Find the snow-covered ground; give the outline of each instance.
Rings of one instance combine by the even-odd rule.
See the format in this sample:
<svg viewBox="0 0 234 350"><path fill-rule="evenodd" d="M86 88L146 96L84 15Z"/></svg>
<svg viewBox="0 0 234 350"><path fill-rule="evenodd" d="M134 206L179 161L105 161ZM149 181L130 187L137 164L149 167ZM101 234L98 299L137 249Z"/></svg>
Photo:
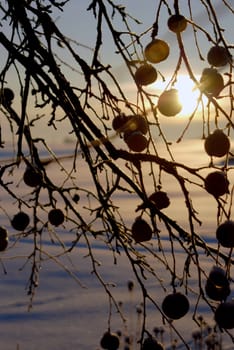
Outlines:
<svg viewBox="0 0 234 350"><path fill-rule="evenodd" d="M10 240L8 250L0 255L2 265L0 273L0 346L6 350L18 349L23 350L68 350L72 349L93 350L98 349L101 336L107 330L109 313L110 300L92 270L85 240L81 239L75 249L59 259L60 265L56 263L55 258L50 260L44 258L41 263L39 287L37 288L30 308L30 297L27 293L31 267L31 260L27 258L32 251L33 238L29 236L22 239L16 244L16 232L10 226L9 219L16 209L9 199L7 194L1 190L0 205L2 209L0 213L1 225L9 229ZM114 264L113 253L105 248L104 244L99 240L90 239L95 259L100 262L99 273L118 303L122 304L121 309L127 320L125 328L120 316L112 305L111 326L112 331L121 330L123 334L127 332L132 335L139 335L141 315L136 313L136 307L141 302L140 293L128 262L123 251L117 257L117 264ZM193 192L193 205L200 213L203 224L198 229L200 234L211 244L215 243L216 212L217 208L214 200L202 190ZM176 145L178 157L187 164L195 166L206 165L210 159L203 153L202 143L190 139L186 145ZM166 180L167 190L171 200L171 205L165 212L186 227L187 217L184 212L178 187L169 176ZM116 202L129 225L136 217L135 208L139 202L133 197L123 195L116 198ZM189 340L193 331L198 329L197 325L190 319L195 307L196 298L190 298L191 312L181 320L175 321L175 325L182 333L185 339ZM154 327L164 327L167 346L170 333L168 326L163 324L161 315L153 305L149 303L148 308L147 329L152 332ZM61 251L61 246L57 240L52 241L50 235L42 234L42 248L53 257ZM162 289L153 278L149 277L145 282L159 306L164 296ZM65 247L70 247L74 238L74 234L61 228L56 229L56 233ZM202 314L205 320L213 324L213 316L206 305L201 303L197 314ZM78 166L79 186L86 187L89 180L87 176L87 169ZM176 265L182 267L185 259L182 249L175 245L176 259ZM167 272L151 258L150 262L157 272L158 276L166 279ZM167 238L167 234L162 232L162 241L170 260L170 243ZM209 271L211 264L204 255L199 262ZM48 170L56 179L60 176L54 165L49 165ZM68 154L74 148L72 144L62 145L63 153ZM134 280L135 286L132 292L128 291L127 284L129 280ZM226 348L233 349L229 338L224 343ZM63 165L67 170L70 166L70 160L64 160ZM149 243L154 250L158 246L155 240ZM172 330L173 336L178 339L178 349L185 349L179 346L180 341ZM4 215L4 209L9 214L9 218ZM189 285L195 287L196 279ZM137 350L136 344L130 349ZM82 198L78 205L82 208ZM22 183L18 190L23 191ZM73 277L66 270L72 271Z"/></svg>

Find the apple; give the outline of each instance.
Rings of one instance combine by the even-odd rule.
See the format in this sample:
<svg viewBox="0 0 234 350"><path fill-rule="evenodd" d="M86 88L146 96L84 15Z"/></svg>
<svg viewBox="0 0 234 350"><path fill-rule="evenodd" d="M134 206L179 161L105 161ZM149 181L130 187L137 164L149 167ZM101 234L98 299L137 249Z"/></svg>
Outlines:
<svg viewBox="0 0 234 350"><path fill-rule="evenodd" d="M160 39L154 39L149 43L147 44L144 50L144 52L146 60L152 63L158 63L166 59L169 55L170 49L169 50L169 45L164 41Z"/></svg>
<svg viewBox="0 0 234 350"><path fill-rule="evenodd" d="M226 220L225 222L219 225L216 231L216 237L220 244L224 247L229 248L233 248L234 246L234 221L230 220Z"/></svg>
<svg viewBox="0 0 234 350"><path fill-rule="evenodd" d="M30 219L28 214L22 211L21 211L14 215L14 216L12 220L11 221L11 226L16 230L20 231L24 231L29 224L30 223Z"/></svg>
<svg viewBox="0 0 234 350"><path fill-rule="evenodd" d="M48 219L51 224L55 226L57 226L61 225L64 221L64 218L65 220L64 214L62 210L57 208L54 208L50 210L48 214Z"/></svg>
<svg viewBox="0 0 234 350"><path fill-rule="evenodd" d="M26 185L30 187L36 187L40 185L42 185L42 179L43 181L42 175L40 171L32 167L28 166L25 171L23 175L23 180Z"/></svg>
<svg viewBox="0 0 234 350"><path fill-rule="evenodd" d="M168 28L173 32L178 33L182 32L186 29L187 25L187 21L185 17L182 15L178 14L174 14L169 17L167 24L168 24Z"/></svg>
<svg viewBox="0 0 234 350"><path fill-rule="evenodd" d="M166 192L159 190L150 195L147 201L139 205L136 209L136 211L138 211L142 209L145 209L149 207L152 208L153 206L159 210L166 208L170 205L170 200Z"/></svg>
<svg viewBox="0 0 234 350"><path fill-rule="evenodd" d="M137 131L129 133L129 132L125 134L124 139L126 143L130 149L131 150L135 152L140 152L144 151L147 147L148 145L148 141L146 137L141 132Z"/></svg>
<svg viewBox="0 0 234 350"><path fill-rule="evenodd" d="M153 193L149 196L149 200L154 204L156 208L160 210L166 208L170 205L170 200L166 192L160 190Z"/></svg>
<svg viewBox="0 0 234 350"><path fill-rule="evenodd" d="M214 266L211 270L209 274L208 278L206 282L205 289L207 296L212 299L218 301L226 300L231 291L230 288L230 284L226 275L225 271L221 268L217 266Z"/></svg>
<svg viewBox="0 0 234 350"><path fill-rule="evenodd" d="M204 147L207 154L210 156L222 157L229 153L230 145L230 141L228 137L222 130L218 129L217 129L205 139Z"/></svg>
<svg viewBox="0 0 234 350"><path fill-rule="evenodd" d="M185 295L179 292L174 292L172 293L167 295L164 299L162 303L162 309L165 315L171 319L176 320L181 318L186 315L189 310L190 306L188 299Z"/></svg>
<svg viewBox="0 0 234 350"><path fill-rule="evenodd" d="M115 116L112 122L112 126L115 131L119 132L123 131L125 124L128 122L129 118L129 117L123 114L122 114Z"/></svg>
<svg viewBox="0 0 234 350"><path fill-rule="evenodd" d="M138 115L130 115L128 118L128 122L126 126L126 132L130 132L137 131L142 132L140 133L145 134L148 132L149 128L147 120L144 116L140 115L136 114Z"/></svg>
<svg viewBox="0 0 234 350"><path fill-rule="evenodd" d="M233 329L234 327L234 302L232 299L231 301L227 301L219 304L219 305L215 311L215 315L214 316L215 320L220 328L229 329Z"/></svg>
<svg viewBox="0 0 234 350"><path fill-rule="evenodd" d="M160 112L162 114L169 117L172 116L174 116L179 113L182 109L182 105L179 100L178 91L177 89L171 89L165 91L159 96L158 103L158 109Z"/></svg>
<svg viewBox="0 0 234 350"><path fill-rule="evenodd" d="M138 85L149 85L156 81L157 77L157 72L155 68L150 64L144 64L138 68L137 69L135 73L135 80Z"/></svg>
<svg viewBox="0 0 234 350"><path fill-rule="evenodd" d="M200 88L201 92L205 93L213 97L218 97L220 93L224 87L224 81L222 75L214 68L205 68L202 73L202 75L200 79Z"/></svg>
<svg viewBox="0 0 234 350"><path fill-rule="evenodd" d="M146 338L145 338L143 343L142 346L142 350L165 350L165 348L161 343L157 341L157 339L150 336Z"/></svg>
<svg viewBox="0 0 234 350"><path fill-rule="evenodd" d="M216 171L209 173L205 179L205 189L206 189L208 193L212 194L213 196L217 198L227 193L229 193L229 182L226 175L223 171Z"/></svg>
<svg viewBox="0 0 234 350"><path fill-rule="evenodd" d="M134 222L131 229L132 233L132 236L136 243L138 243L151 240L152 236L152 230L150 226L145 220L140 217L137 217Z"/></svg>
<svg viewBox="0 0 234 350"><path fill-rule="evenodd" d="M104 333L100 341L100 344L103 349L110 350L116 350L118 349L120 344L118 335L114 333L108 331Z"/></svg>
<svg viewBox="0 0 234 350"><path fill-rule="evenodd" d="M207 59L210 65L217 67L221 67L226 65L229 62L231 62L231 57L226 48L222 46L216 45L212 47L211 47L207 55Z"/></svg>

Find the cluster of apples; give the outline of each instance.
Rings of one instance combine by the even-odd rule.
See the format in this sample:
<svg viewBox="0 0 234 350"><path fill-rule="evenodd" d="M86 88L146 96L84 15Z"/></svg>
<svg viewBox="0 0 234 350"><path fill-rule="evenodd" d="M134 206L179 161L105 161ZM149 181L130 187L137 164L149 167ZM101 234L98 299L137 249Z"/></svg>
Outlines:
<svg viewBox="0 0 234 350"><path fill-rule="evenodd" d="M157 77L157 71L152 64L156 64L166 60L169 55L170 51L169 44L165 41L157 38L153 38L146 46L144 50L144 57L145 59L143 64L139 67L137 69L135 73L135 80L137 84L141 86L148 85L156 81ZM168 20L168 28L172 31L176 33L181 32L186 29L187 22L184 16L178 15L172 15Z"/></svg>
<svg viewBox="0 0 234 350"><path fill-rule="evenodd" d="M221 328L234 328L233 309L234 311L234 302L225 302L230 293L230 283L224 271L220 268L215 266L211 271L206 282L205 290L208 297L216 301L222 301L215 311L215 319ZM183 317L189 310L189 302L187 296L179 292L173 292L165 297L162 304L162 310L167 317L173 320ZM230 141L227 135L221 129L217 129L205 139L204 146L206 153L212 157L222 157L228 154L230 147ZM221 170L212 172L205 178L205 189L216 198L223 195L228 192L229 182L225 173ZM132 236L136 243L139 243L151 240L153 233L151 226L140 216L135 219L131 229ZM234 221L228 220L217 227L216 237L220 245L227 248L234 248ZM136 211L154 206L160 210L169 206L170 201L166 193L160 190L152 194L149 199L139 206ZM225 319L225 311L228 315Z"/></svg>
<svg viewBox="0 0 234 350"><path fill-rule="evenodd" d="M221 301L215 312L215 319L218 325L222 328L230 329L234 328L234 303L226 300L230 293L230 284L225 272L219 267L216 266L211 269L205 288L208 297L216 301ZM204 147L207 154L212 157L222 157L228 155L230 148L230 141L227 135L221 129L217 129L205 139ZM205 189L216 198L217 198L229 192L229 181L226 174L223 170L217 170L208 174L205 180ZM234 247L234 221L229 219L219 225L216 231L216 237L219 244L223 247L233 249ZM215 59L219 60L219 56ZM212 50L211 52L216 52Z"/></svg>
<svg viewBox="0 0 234 350"><path fill-rule="evenodd" d="M215 319L220 328L230 329L234 328L234 300L228 301L226 300L231 292L230 287L230 283L224 270L219 267L214 266L211 271L208 279L206 285L206 292L209 297L214 300L221 302L215 311ZM227 248L234 249L234 221L229 219L222 223L217 227L216 233L216 237L218 242L222 247Z"/></svg>
<svg viewBox="0 0 234 350"><path fill-rule="evenodd" d="M146 118L138 114L134 115L127 116L123 114L115 116L112 122L112 126L115 131L123 136L123 138L129 149L135 152L141 152L147 148L148 144L148 140L146 136L148 132L149 128Z"/></svg>
<svg viewBox="0 0 234 350"><path fill-rule="evenodd" d="M211 270L205 285L205 290L208 297L213 300L221 302L215 310L215 320L221 328L230 329L234 328L234 301L226 301L226 299L230 294L231 290L230 287L230 283L224 270L220 267L214 266ZM162 306L162 310L167 317L172 320L177 320L183 317L188 313L190 306L187 296L179 292L175 291L169 294L163 299ZM223 247L230 248L234 248L234 221L228 220L217 227L216 236L218 241ZM136 242L137 243L147 241L152 238L152 230L149 224L145 220L138 216L132 226L132 235Z"/></svg>
<svg viewBox="0 0 234 350"><path fill-rule="evenodd" d="M43 175L41 171L36 167L29 163L28 163L26 168L23 174L23 180L26 185L32 188L36 188L43 185ZM16 230L20 231L24 231L28 226L30 222L30 218L28 214L20 210L17 214L15 214L11 221L11 226ZM48 213L48 222L55 226L59 226L64 222L65 218L64 214L62 210L57 208L52 208ZM0 93L0 101L3 105L7 106L11 105L13 101L15 96L13 90L9 88L3 88ZM4 228L0 228L0 247L0 251L5 250L8 244L7 232Z"/></svg>
<svg viewBox="0 0 234 350"><path fill-rule="evenodd" d="M224 86L224 80L222 74L219 73L217 69L226 65L232 60L227 48L218 44L211 47L207 55L207 60L210 65L210 67L204 69L200 78L199 87L200 91L211 97L218 97ZM154 37L146 46L144 50L144 63L137 68L135 74L135 80L138 86L143 86L151 84L157 80L158 72L152 64L156 64L166 60L170 52L169 44L163 40ZM157 107L161 114L169 117L177 115L182 109L182 105L178 97L178 93L177 89L172 88L165 91L159 96ZM177 34L183 32L187 26L187 19L182 15L176 14L171 16L170 16L167 23L169 30Z"/></svg>
<svg viewBox="0 0 234 350"><path fill-rule="evenodd" d="M11 220L11 225L15 230L20 231L24 231L28 227L30 223L30 219L29 215L25 212L23 211L19 211L19 212L15 214ZM48 222L52 225L56 226L56 227L60 225L64 222L65 218L65 216L62 210L58 208L53 208L49 210L48 215Z"/></svg>
<svg viewBox="0 0 234 350"><path fill-rule="evenodd" d="M100 341L101 348L107 350L115 350L119 349L120 343L120 342L118 334L108 331L104 333ZM157 339L151 336L148 336L148 337L144 339L141 349L144 350L165 350L165 348L161 343L157 341Z"/></svg>
<svg viewBox="0 0 234 350"><path fill-rule="evenodd" d="M156 81L157 77L157 71L152 64L156 64L166 60L170 52L170 48L167 42L158 38L154 38L147 44L144 50L144 54L145 62L139 67L137 69L135 73L135 80L137 84L141 86L148 85ZM182 108L181 104L178 97L178 93L177 89L172 88L165 91L159 96L158 103L157 107L161 114L169 117L174 116L180 112ZM176 14L169 17L167 24L169 29L170 30L175 33L179 33L185 30L187 26L187 22L184 16Z"/></svg>
<svg viewBox="0 0 234 350"><path fill-rule="evenodd" d="M214 132L207 136L204 143L204 147L207 154L212 157L217 157L219 158L228 155L230 148L230 141L228 136L220 129L216 129ZM229 181L226 174L223 170L215 170L207 175L205 182L205 188L207 192L211 194L217 198L229 192Z"/></svg>
<svg viewBox="0 0 234 350"><path fill-rule="evenodd" d="M234 300L228 301L225 299L229 296L231 292L230 287L230 283L224 270L218 266L214 266L211 270L209 274L208 278L206 282L205 289L207 296L211 299L220 302L215 311L214 317L216 322L221 329L234 329ZM234 225L232 228L232 237L234 233L233 229ZM221 230L218 228L217 233ZM220 229L223 230L223 227Z"/></svg>
<svg viewBox="0 0 234 350"><path fill-rule="evenodd" d="M23 180L26 185L30 187L35 188L39 186L42 186L43 182L43 178L42 174L39 170L32 166L28 165L23 175ZM28 214L23 211L20 210L17 214L15 214L11 221L11 226L16 230L20 231L24 231L28 226L30 222L30 218ZM65 220L65 216L62 210L58 208L53 208L49 210L48 215L48 222L56 227L62 224L63 224L64 220Z"/></svg>
<svg viewBox="0 0 234 350"><path fill-rule="evenodd" d="M223 67L229 63L232 59L227 49L220 45L215 45L210 48L207 55L207 60L211 67L205 68L202 73L200 80L200 88L201 92L205 93L209 96L217 98L224 87L224 80L222 74L218 72L217 68Z"/></svg>
<svg viewBox="0 0 234 350"><path fill-rule="evenodd" d="M103 334L103 335L100 341L101 348L107 350L115 350L119 349L120 343L119 337L118 334L108 331ZM155 338L151 336L149 336L144 339L141 349L144 350L165 350L165 347ZM127 346L126 349L128 348Z"/></svg>
<svg viewBox="0 0 234 350"><path fill-rule="evenodd" d="M169 318L173 320L179 319L186 315L189 310L190 305L187 296L179 292L174 291L173 293L167 295L164 299L162 303L162 309L165 315ZM151 240L153 233L151 226L140 216L135 219L135 220L131 228L132 236L136 243L139 243ZM155 192L149 196L148 202L145 202L137 208L137 210L146 208L148 206L153 206L159 210L166 208L170 205L170 200L166 192L160 190ZM163 349L160 343L158 349ZM149 349L146 346L145 349Z"/></svg>
<svg viewBox="0 0 234 350"><path fill-rule="evenodd" d="M153 233L151 226L147 223L148 222L141 217L143 216L138 216L135 220L132 225L131 230L132 237L136 243L139 243L151 240ZM158 190L150 195L148 199L143 203L139 206L137 207L136 211L149 207L153 210L154 209L161 210L168 207L170 204L170 200L166 192L162 191L163 190Z"/></svg>

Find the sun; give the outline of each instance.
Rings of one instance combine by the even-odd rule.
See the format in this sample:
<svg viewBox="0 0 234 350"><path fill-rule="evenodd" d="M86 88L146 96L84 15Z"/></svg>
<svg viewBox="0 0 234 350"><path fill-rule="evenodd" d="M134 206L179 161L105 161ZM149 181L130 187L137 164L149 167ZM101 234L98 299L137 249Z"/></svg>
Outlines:
<svg viewBox="0 0 234 350"><path fill-rule="evenodd" d="M200 92L195 83L188 75L183 74L179 75L178 74L176 81L171 88L174 88L178 90L179 99L181 103L182 107L182 108L181 112L177 115L180 117L189 117L193 113L197 106L200 95ZM154 91L157 90L157 93L160 93L166 89L168 89L169 81L169 79L164 80L166 81L161 82L157 81L153 84L152 85ZM199 106L198 111L200 108Z"/></svg>
<svg viewBox="0 0 234 350"><path fill-rule="evenodd" d="M179 99L182 105L182 109L180 113L181 116L190 116L196 108L197 107L198 101L200 94L199 90L196 87L195 83L188 76L184 75L179 75L175 84L176 85L172 86L178 90Z"/></svg>

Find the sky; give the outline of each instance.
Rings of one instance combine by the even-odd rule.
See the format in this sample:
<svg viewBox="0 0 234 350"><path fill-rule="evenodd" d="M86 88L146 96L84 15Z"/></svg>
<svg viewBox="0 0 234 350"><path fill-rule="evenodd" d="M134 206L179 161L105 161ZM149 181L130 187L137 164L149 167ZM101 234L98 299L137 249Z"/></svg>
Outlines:
<svg viewBox="0 0 234 350"><path fill-rule="evenodd" d="M78 53L90 63L92 59L92 49L95 45L97 32L96 27L96 22L91 11L86 10L90 1L82 1L70 0L66 6L63 13L56 12L54 16L56 23L68 37L70 37L81 45L76 47ZM159 1L153 0L141 1L143 0L114 0L114 4L120 4L124 6L127 13L141 22L140 24L129 18L129 23L131 31L141 36L141 41L143 48L151 41L151 28L156 16L156 11L158 7ZM135 94L136 89L132 79L120 54L116 53L116 48L114 44L108 28L104 24L102 43L102 47L100 51L100 58L104 65L111 65L113 74L115 74L122 87L124 86L127 93L130 92L129 98L133 96L131 93ZM182 37L188 58L195 75L200 76L203 68L207 67L206 57L208 51L212 44L207 40L207 36L201 31L197 29L197 36L200 50L203 60L199 58L198 51L195 44L194 35L191 25L188 25L186 30L182 33ZM179 57L179 51L176 39L175 34L169 31L167 25L167 21L169 17L166 7L162 5L159 20L158 38L167 42L170 47L170 55L166 60L154 66L167 78L173 73ZM219 0L214 0L212 4L216 10L220 22L225 30L223 33L228 45L233 45L233 14L224 6L223 2ZM213 29L208 19L204 6L201 5L201 1L190 1L193 14L194 22L198 25L211 33ZM122 31L126 31L121 18L116 14L112 23L116 30ZM188 0L183 0L179 2L180 4L180 12L189 19ZM76 83L80 79L72 72L67 71L71 79ZM120 37L128 44L130 43L128 34ZM181 74L188 74L183 63L180 69ZM173 11L173 0L167 1ZM139 59L143 59L143 55L138 48ZM65 60L69 61L69 57L65 55ZM215 39L213 33L211 39ZM158 84L160 90L162 85ZM133 59L138 58L133 55ZM158 88L156 83L154 88ZM223 73L224 69L219 70ZM61 51L61 55L65 54ZM160 78L156 81L160 82Z"/></svg>
<svg viewBox="0 0 234 350"><path fill-rule="evenodd" d="M91 11L87 12L86 9L90 1L80 1L72 0L66 5L64 13L57 17L57 23L74 39L81 43L92 47L96 36L96 24L93 20ZM140 20L143 24L137 24L132 21L130 23L132 31L138 34L150 28L155 20L156 12L159 1L153 0L142 1L142 0L120 0L113 3L125 6L127 12L132 16ZM220 22L226 27L225 36L232 45L233 35L233 14L225 8L221 0L216 0L211 2L217 10ZM160 15L158 37L169 42L172 50L176 49L175 38L174 34L169 32L167 26L168 12L163 5ZM113 55L110 48L113 48L110 37L104 33L107 39L103 41L103 57L104 61L109 62L115 66L121 65L121 61L117 55ZM192 1L191 3L195 21L201 26L208 28L208 23L207 16L204 10L204 6L201 6L200 1ZM194 49L191 39L192 33L189 27L183 34L184 43L189 43L189 52ZM180 3L180 11L185 17L189 17L187 1L183 0ZM206 54L207 46L207 41L205 36L201 34L200 38L204 55ZM143 43L147 43L150 39L150 32L141 38ZM119 28L123 25L116 15L113 22ZM197 58L191 57L194 63L198 63ZM173 10L172 0L168 1ZM82 12L82 20L79 19Z"/></svg>
<svg viewBox="0 0 234 350"><path fill-rule="evenodd" d="M8 269L9 274L2 277L5 282L1 289L1 300L2 316L0 322L2 328L1 341L6 349L15 349L18 340L20 345L20 350L43 349L68 349L75 348L90 349L90 345L87 345L87 329L94 349L98 345L100 336L106 325L107 312L106 299L100 299L100 306L96 301L99 296L97 287L88 291L83 291L68 283L68 276L55 267L57 271L42 269L41 287L35 302L35 306L31 315L26 314L28 299L26 295L25 284L26 278L17 282L22 277L15 265L15 260L11 259ZM72 0L65 6L64 13L55 12L54 16L58 25L67 36L71 37L81 44L92 47L95 42L96 34L96 25L91 14L84 11L91 1L83 0ZM131 21L132 29L138 33L143 32L152 26L155 16L154 10L159 1L153 0L114 0L114 4L120 3L126 6L131 14L142 21L142 25L136 25ZM103 49L101 54L105 64L111 64L114 70L130 97L134 98L137 89L127 75L121 57L114 53L110 37L105 31ZM203 153L203 143L200 139L196 144L193 142L175 145L183 163L195 166L208 165L209 157ZM204 224L200 229L205 234L214 235L213 228L215 219L216 205L214 200L210 206L211 199L205 193L199 194L194 198L195 205L204 217ZM174 35L168 32L166 25L166 10L162 14L162 21L159 30L159 37L169 42L173 53L168 61L162 62L159 67L165 74L170 74L178 57L178 52ZM183 224L186 219L181 213L180 200L181 196L173 182L167 181L170 194L174 197L173 205L168 209L173 218L181 220ZM198 60L194 53L194 44L189 29L183 35L192 62L197 74L205 63ZM74 261L81 276L85 283L89 283L87 270L88 266L81 263L86 252L81 245L74 254ZM218 7L221 18L227 29L227 38L233 41L233 16L228 15L223 5ZM136 214L134 210L136 203L123 197L118 200L124 213L127 213L127 219L130 224ZM196 14L197 21L201 24L206 24L207 20L198 5L198 0L191 0ZM116 275L110 260L105 276L107 281L118 280L120 274ZM87 173L80 166L77 173L81 178L80 187L86 187ZM122 283L128 279L128 272L122 259L120 273ZM90 50L79 45L76 50L85 58L89 59ZM78 84L80 76L64 68L65 74ZM66 232L62 232L60 237L66 244L70 244L73 238ZM205 56L207 49L207 39L202 35L202 49ZM25 248L24 256L27 256L31 241L20 244ZM105 262L105 256L101 250L97 252L97 258ZM7 194L1 200L5 207L10 203ZM147 43L151 37L149 32L142 39L142 43ZM68 64L70 58L64 54L64 50L59 51ZM58 176L57 168L50 167L48 171L54 172L54 176ZM49 250L51 245L50 240L46 238L45 248ZM177 254L177 264L183 263L181 254ZM56 132L52 142L61 140ZM186 332L191 323L187 323L182 329ZM9 225L8 219L5 215L3 223ZM61 143L60 152L67 152ZM121 28L121 21L115 21L116 25ZM211 3L219 5L221 1L216 0ZM69 152L73 151L73 146L67 146ZM125 289L121 288L120 293L124 296ZM180 0L181 4L187 4L186 0ZM14 249L9 251L10 255L15 253ZM46 130L40 129L44 136ZM9 83L14 84L14 77ZM97 314L100 322L96 323ZM18 185L20 191L24 188ZM81 265L86 269L81 271ZM185 11L183 5L180 9ZM18 265L22 266L22 260ZM86 340L86 348L83 344Z"/></svg>
<svg viewBox="0 0 234 350"><path fill-rule="evenodd" d="M87 11L87 8L91 1L84 1L70 0L65 6L63 11L54 11L53 16L57 25L66 36L73 39L78 45L73 44L78 54L89 63L91 63L93 51L92 50L95 45L97 31L96 24L92 11ZM111 65L113 74L115 74L128 98L132 100L136 100L137 92L136 87L132 79L120 54L116 54L116 49L113 44L113 40L106 26L104 24L103 39L103 43L100 55L101 61L106 65ZM134 20L129 20L130 27L133 33L140 34L146 32L141 38L142 46L146 45L151 39L151 33L150 29L155 19L155 14L159 1L153 0L141 1L143 0L114 0L114 4L120 4L126 7L126 12L132 15L131 16L140 20L141 24L136 24ZM168 59L158 64L156 68L166 77L170 77L173 72L179 56L179 52L174 33L170 32L167 27L168 11L163 5L160 13L158 38L167 41L170 47L170 54ZM195 74L199 77L203 68L207 66L207 62L199 59L194 40L191 24L182 35L188 57ZM228 43L232 45L233 35L233 15L223 4L221 0L216 0L211 3L216 9L221 23L225 28L225 37ZM80 69L67 53L65 49L60 48L55 44L56 51L67 65L71 65L77 69L78 73L63 65L62 69L67 79L71 81L74 87L79 86L81 80ZM199 26L212 29L208 24L207 15L200 1L191 1L192 8L194 16L194 20ZM201 52L205 59L210 45L205 34L198 31L198 35ZM113 19L113 25L119 30L126 30L120 17L117 14ZM180 11L185 17L189 16L188 11L188 0L182 0L180 3ZM9 83L9 87L14 86L16 80L15 71L10 73ZM160 78L152 88L158 91L161 89ZM16 106L20 104L20 97L16 97L15 102ZM129 43L129 37L127 35L123 36L126 43ZM173 0L167 1L173 10ZM182 64L181 73L186 74L185 68ZM32 118L36 113L29 110ZM7 28L4 26L3 31Z"/></svg>
<svg viewBox="0 0 234 350"><path fill-rule="evenodd" d="M96 38L96 22L91 11L86 10L91 1L84 1L70 0L64 7L63 11L56 10L52 15L61 31L68 37L69 37L81 45L76 48L78 53L87 60L92 57L92 50L95 44ZM133 33L140 34L148 30L146 34L141 37L142 44L146 45L151 39L149 30L155 20L156 12L159 2L158 0L149 0L145 1L139 0L114 0L113 3L122 5L126 8L126 12L141 22L141 24L137 24L134 20L129 19L130 28ZM166 7L162 6L160 13L158 38L167 41L170 46L171 52L169 58L164 62L160 63L158 67L169 72L170 72L178 57L178 49L174 34L169 31L167 25L168 13ZM104 26L103 37L103 43L101 53L101 58L105 64L110 64L113 68L120 76L123 69L124 63L119 54L116 54L116 49L106 26ZM218 19L225 29L224 34L228 44L233 45L233 15L223 4L222 0L213 0L212 4L216 10L218 15ZM192 32L190 24L182 35L187 51L188 56L195 69L196 73L200 73L201 67L205 64L198 59ZM194 17L194 21L200 26L210 30L212 28L209 24L206 12L200 1L190 1ZM205 58L210 44L204 34L200 34L198 29L198 36L201 47L201 52ZM187 0L182 0L180 3L180 11L185 17L189 17ZM123 30L123 23L120 16L116 15L113 19L113 24L119 31ZM65 55L65 50L61 50L57 47L58 52L68 64L72 63L69 56ZM2 32L8 30L5 22L3 22ZM173 0L167 1L173 11ZM123 35L124 40L128 41L128 37ZM119 78L126 79L126 74ZM231 0L225 2L231 5ZM71 78L73 73L70 73Z"/></svg>

